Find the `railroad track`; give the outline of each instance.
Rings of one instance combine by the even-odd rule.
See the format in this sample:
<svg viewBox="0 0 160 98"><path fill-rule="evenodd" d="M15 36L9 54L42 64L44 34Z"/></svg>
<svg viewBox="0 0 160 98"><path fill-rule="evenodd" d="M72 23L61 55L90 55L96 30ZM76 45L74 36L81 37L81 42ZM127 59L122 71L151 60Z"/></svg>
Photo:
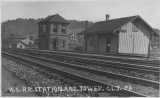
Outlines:
<svg viewBox="0 0 160 98"><path fill-rule="evenodd" d="M40 53L39 51L33 51L31 52L27 52L27 54L29 54L39 56L47 57L49 59L53 58L51 59L58 60L64 62L64 61L70 63L78 64L82 66L83 67L87 67L97 70L103 71L103 72L107 71L109 72L116 71L121 74L128 75L141 78L146 79L147 79L157 82L155 81L159 82L159 69L160 68L151 66L149 67L150 66L145 67L145 65L141 66L137 65L139 66L127 65L126 63L126 65L113 62L109 63L103 60L92 59L88 58L84 58L72 56L64 55L61 54L57 55L59 54L43 53L44 52Z"/></svg>
<svg viewBox="0 0 160 98"><path fill-rule="evenodd" d="M88 60L88 62L97 61L98 63L102 62L104 63L108 63L116 65L118 64L120 66L124 66L129 68L130 67L137 69L142 68L141 70L145 70L149 69L150 70L159 72L160 70L160 61L156 60L155 62L155 60L151 60L138 58L130 58L132 57L128 58L124 57L108 56L97 56L90 54L81 54L77 53L65 52L60 52L44 50L43 50L27 49L17 49L12 51L16 51L19 52L19 51L27 53L36 54L34 53L39 54L55 55L54 56L56 55L63 56L71 58L76 58L86 60Z"/></svg>
<svg viewBox="0 0 160 98"><path fill-rule="evenodd" d="M156 73L157 75L156 79L157 78L158 78L157 81L155 81L147 79L140 78L132 76L128 76L126 73L126 75L119 73L115 73L110 71L106 69L107 70L102 70L105 68L101 68L101 69L95 66L91 65L86 66L86 63L90 63L91 62L80 63L82 62L78 63L74 63L73 61L70 62L66 61L67 57L63 58L60 59L62 60L56 59L59 57L52 58L54 57L47 57L47 58L43 56L44 57L40 57L43 55L39 55L31 54L32 55L20 54L26 56L27 56L31 57L30 56L35 58L39 57L37 58L40 59L44 60L44 59L48 61L49 62L53 63L57 62L61 62L68 63L68 66L81 68L84 69L88 69L93 70L98 72L102 72L103 74L108 73L112 74L110 75L118 76L122 76L124 77L133 79L134 82L134 78L135 79L140 82L142 82L142 84L145 84L146 82L151 84L147 85L150 86L148 85L153 84L152 86L156 88L158 88L160 84L158 80L159 80L159 76L158 73ZM71 60L75 58L71 58L70 60Z"/></svg>
<svg viewBox="0 0 160 98"><path fill-rule="evenodd" d="M13 61L18 64L23 65L23 66L31 68L36 71L41 73L42 74L46 76L45 78L51 79L52 82L52 79L60 81L60 85L58 86L65 86L67 85L77 87L77 88L81 86L91 86L89 87L98 86L103 87L103 88L107 86L100 84L99 84L93 81L91 81L78 77L77 77L73 75L69 74L56 70L45 67L37 66L38 65L33 63L21 61L16 58L15 58L8 56L5 55L4 57L5 57L9 60ZM20 79L25 81L28 86L35 86L32 81L25 79L23 78L25 77L19 77L20 75L17 76L15 72L16 71L11 71L11 69L6 67L9 66L11 67L13 65L7 64L7 66L1 66L3 67L14 75L18 78L20 78ZM103 91L95 91L91 94L87 94L95 97L102 96L99 94L104 93L102 94L107 93L107 96L117 96L112 92L106 92L105 90ZM41 92L37 92L35 93L39 96L54 96L58 93L53 93L53 92L49 95L45 95L45 93ZM90 92L83 91L85 92L76 92L81 94L81 95L89 93ZM43 86L45 85L41 85L39 86ZM60 93L59 95L61 96Z"/></svg>
<svg viewBox="0 0 160 98"><path fill-rule="evenodd" d="M7 56L11 58L15 58L13 59L21 62L27 62L31 64L33 64L37 66L37 65L42 67L45 68L49 69L53 71L53 70L56 71L54 70L60 71L66 74L64 74L64 75L68 74L75 77L78 77L78 79L82 79L81 82L82 80L84 83L84 79L86 83L86 80L87 82L88 80L91 85L94 81L95 82L99 84L104 85L106 86L107 83L99 82L101 81L95 80L93 79L94 77L92 79L88 79L87 76L80 76L80 74L74 75L69 71L73 71L72 72L74 71L75 73L79 71L77 69L77 71L70 69L66 68L68 67L63 68L65 67L56 68L57 66L54 67L53 64L45 63L47 62L43 62L40 60L41 61L37 61L32 58L28 59L30 58L25 58L24 56L22 57L18 56L14 54L3 53L4 56ZM119 91L117 92L118 91L113 92L115 91L112 92L111 90L112 95L117 96L136 96L143 97L146 95L135 93L137 92L133 92L128 90L123 89ZM110 86L109 87L113 89L113 88L116 89L117 87L112 85L107 85L107 87Z"/></svg>
<svg viewBox="0 0 160 98"><path fill-rule="evenodd" d="M42 65L42 61L45 62L52 64L55 63L60 65L62 66L56 66L53 68L58 70L65 71L68 73L73 75L73 74L82 78L88 79L94 81L99 82L105 84L109 84L113 86L113 81L112 83L104 79L106 76L110 78L108 80L112 81L118 79L116 80L119 80L128 81L125 83L129 82L131 83L135 82L133 83L144 85L144 84L148 86L151 85L158 90L159 90L159 82L157 85L157 82L150 81L133 77L125 76L120 74L116 74L104 72L96 70L85 68L83 66L83 68L74 64L62 62L54 60L54 61L50 59L50 60L46 58L42 57L38 57L29 55L24 54L26 55L19 54L18 57L22 59L22 58L29 59L32 61L33 59L37 60L36 63L41 62ZM133 90L128 90L124 89L124 85L123 85L120 83L121 84L120 87L122 90L126 92L126 91L131 93L132 91L132 95L141 96L158 96L157 92L156 95L155 93L151 95L148 95L144 92L143 92L136 90L137 85ZM4 53L6 55L10 55L5 53ZM53 67L51 64L50 67ZM133 87L136 85L132 85ZM97 79L94 78L97 77ZM13 54L12 55L13 57Z"/></svg>
<svg viewBox="0 0 160 98"><path fill-rule="evenodd" d="M147 66L151 67L149 66L153 67L151 66L155 67L159 67L160 69L160 61L155 59L149 59L146 57L132 56L134 57L130 56L126 56L112 55L99 55L95 54L79 53L72 52L56 51L42 50L30 49L16 49L15 51L19 50L18 51L28 52L35 53L35 52L40 53L48 53L52 54L65 55L77 57L89 58L100 59L102 60L115 62L119 63L130 64L132 63L132 65L136 66L136 64L140 65L144 65L144 63L147 68ZM121 62L118 62L119 61Z"/></svg>
<svg viewBox="0 0 160 98"><path fill-rule="evenodd" d="M127 63L138 64L143 64L141 65L146 64L148 66L155 66L160 67L160 61L155 59L151 59L144 57L138 57L126 56L112 55L103 55L93 54L89 54L83 53L83 54L71 52L62 52L43 50L39 50L37 51L52 53L56 54L60 54L74 56L85 57L90 58L94 58L104 60L110 61L109 60L114 62L121 61L121 63L123 62ZM31 51L33 51L32 49Z"/></svg>

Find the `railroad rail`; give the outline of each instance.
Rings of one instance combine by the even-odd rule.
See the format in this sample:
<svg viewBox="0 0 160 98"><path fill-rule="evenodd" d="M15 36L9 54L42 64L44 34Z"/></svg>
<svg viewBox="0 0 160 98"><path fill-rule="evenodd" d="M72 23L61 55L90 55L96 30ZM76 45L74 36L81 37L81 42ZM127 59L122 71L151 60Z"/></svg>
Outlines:
<svg viewBox="0 0 160 98"><path fill-rule="evenodd" d="M137 66L138 70L140 67L143 71L144 68L145 70L148 69L159 72L160 70L160 61L156 60L149 60L145 58L146 59L142 58L144 59L137 57L139 58L126 57L122 56L124 57L114 56L102 56L90 54L83 54L68 52L53 51L43 50L27 49L17 49L12 51L17 51L17 52L19 51L27 53L31 53L36 54L34 53L43 54L41 53L45 54L60 55L71 57L85 59L90 61L88 62L92 61L90 62L95 61L97 61L109 64L109 63L112 64L116 64L114 65L119 64L117 65L121 66L136 68Z"/></svg>
<svg viewBox="0 0 160 98"><path fill-rule="evenodd" d="M159 76L160 67L157 65L158 66L152 65L147 65L146 66L147 62L146 63L142 65L142 64L126 63L119 61L115 61L109 60L99 59L93 58L83 57L68 55L63 54L59 53L61 54L58 53L46 52L39 50L34 50L30 51L29 49L29 51L25 50L24 52L24 50L20 50L22 52L28 53L34 55L44 56L47 57L48 55L48 58L52 58L56 59L61 58L61 59L67 61L65 60L76 61L82 63L89 63L93 65L97 65L98 67L98 65L104 68L105 67L111 67L116 68L120 69L118 68L124 69L130 71L134 71L132 70L136 71L143 72L149 73L147 72L152 73L156 75ZM19 52L19 50L17 51L14 52Z"/></svg>
<svg viewBox="0 0 160 98"><path fill-rule="evenodd" d="M159 83L143 79L133 77L129 76L122 75L120 74L116 74L108 72L104 72L102 71L89 68L86 67L86 69L83 65L83 67L78 65L64 62L57 61L55 60L42 57L28 55L24 54L25 55L20 54L22 55L18 54L20 55L16 55L19 60L20 58L24 60L25 59L23 58L32 60L34 59L39 60L39 63L41 60L41 63L45 61L46 62L53 63L51 64L55 63L60 65L62 66L54 67L55 68L56 68L62 71L66 71L66 69L68 69L67 73L69 73L73 75L73 74L80 77L91 80L102 83L107 84L109 83L104 82L103 78L101 78L107 76L111 78L111 77L113 78L114 77L115 79L124 80L131 82L137 83L140 84L138 83L145 85L143 84L150 86L148 85L152 85L154 88L159 89ZM90 76L86 77L86 74L85 75L82 73L89 73L87 72L91 72L89 74L94 74L93 76L96 76L96 74L98 78L96 81L95 77L90 77L93 75L88 75ZM136 93L136 95L146 96L147 95L138 93L133 90L129 92ZM13 53L12 55L10 54L4 53L2 54L13 56ZM124 90L125 90L124 87L120 87ZM62 69L58 68L60 67L64 67ZM14 56L15 58L15 53ZM29 58L26 58L27 57ZM63 69L65 70L62 70ZM80 73L77 73L78 72Z"/></svg>
<svg viewBox="0 0 160 98"><path fill-rule="evenodd" d="M119 54L115 55L110 55L112 54L108 55L93 54L83 53L70 52L62 51L55 51L45 50L29 49L17 49L15 50L26 52L33 52L31 53L37 52L46 53L59 54L72 56L79 57L94 58L104 60L112 60L113 62L117 61L121 61L121 63L124 62L136 64L142 64L142 65L144 64L148 66L152 66L154 65L156 67L160 67L160 60L154 59L149 58L151 59L149 59L145 57L133 56L117 55Z"/></svg>
<svg viewBox="0 0 160 98"><path fill-rule="evenodd" d="M100 86L104 88L108 88L104 85L100 84L93 81L91 81L78 77L75 76L67 73L65 73L61 71L56 70L41 66L37 66L37 64L29 63L31 62L26 62L19 60L16 58L15 58L8 56L5 55L4 57L6 57L6 58L15 62L21 65L21 64L27 67L32 68L32 69L37 71L46 76L46 78L51 79L51 82L54 77L56 81L57 79L57 74L58 76L59 80L62 84L62 85L66 86L65 85L75 86L74 87L76 86L77 88L84 85L85 86ZM107 96L116 96L116 93L114 92L109 92L105 90L104 91L100 90L101 91L96 91L91 94L91 96L98 96L96 97L101 96L101 92L102 94L107 93ZM16 77L21 79L21 80L25 81L27 85L32 86L31 83L33 83L32 81L24 79L24 77L20 77L16 75L15 71L11 71L10 69L3 65L1 66L10 72ZM35 91L36 95L41 96L55 96L53 92L48 95L48 94L46 95L45 93L41 92L36 92ZM12 66L13 65L7 64L8 66ZM81 92L82 94L85 92ZM36 84L32 85L35 86L35 85ZM85 93L87 93L86 90ZM42 84L41 86L43 86Z"/></svg>
<svg viewBox="0 0 160 98"><path fill-rule="evenodd" d="M74 64L72 61L70 62L65 61L66 58L62 58L62 60L61 61L53 59L54 58L49 58L41 57L38 55L30 54L32 55L23 54L19 54L21 55L30 57L39 59L44 60L48 61L46 62L57 63L64 64L64 63L69 65L66 66L76 67L77 68L81 68L85 70L85 69L97 71L95 72L101 72L102 74L109 73L114 76L116 77L121 76L123 76L124 79L129 78L133 81L136 82L138 81L143 84L146 84L144 83L149 84L148 86L149 86L151 83L153 87L158 88L159 88L160 83L158 82L160 81L155 81L147 79L140 78L126 75L118 73L119 74L116 73L103 70L96 68L94 68L95 66L94 67L86 66L86 63L84 67L83 64L85 63L80 64L82 63ZM134 81L135 78L137 81ZM160 76L156 77L159 79L158 77ZM86 62L89 63L91 62Z"/></svg>
<svg viewBox="0 0 160 98"><path fill-rule="evenodd" d="M74 64L79 65L79 67L92 69L98 71L96 70L103 72L110 72L115 74L121 74L125 76L131 76L136 78L140 78L140 80L144 79L144 80L148 79L148 81L157 83L158 85L159 79L159 72L160 74L159 70L158 72L152 69L153 70L149 70L144 68L135 68L135 66L129 67L122 65L124 66L114 65L114 63L110 64L106 64L101 62L95 62L95 60L89 61L87 58L87 60L83 58L67 56L55 54L51 54L53 55L46 53L28 53L31 54L33 56L35 56L42 57L42 56L51 61L55 61L55 60L63 62L71 63ZM116 70L116 73L115 72Z"/></svg>

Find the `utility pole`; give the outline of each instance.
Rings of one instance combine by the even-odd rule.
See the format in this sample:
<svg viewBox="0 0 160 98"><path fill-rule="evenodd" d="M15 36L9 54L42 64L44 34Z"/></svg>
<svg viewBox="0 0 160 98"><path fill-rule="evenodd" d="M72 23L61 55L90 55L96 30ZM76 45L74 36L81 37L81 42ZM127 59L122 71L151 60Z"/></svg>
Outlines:
<svg viewBox="0 0 160 98"><path fill-rule="evenodd" d="M134 50L135 46L134 44L136 43L134 43L135 39L134 32L132 32L132 40L133 42L132 53L134 56L134 51L135 49Z"/></svg>
<svg viewBox="0 0 160 98"><path fill-rule="evenodd" d="M149 39L148 52L147 58L149 59L150 58L150 54L151 44L152 38L152 34L150 33Z"/></svg>

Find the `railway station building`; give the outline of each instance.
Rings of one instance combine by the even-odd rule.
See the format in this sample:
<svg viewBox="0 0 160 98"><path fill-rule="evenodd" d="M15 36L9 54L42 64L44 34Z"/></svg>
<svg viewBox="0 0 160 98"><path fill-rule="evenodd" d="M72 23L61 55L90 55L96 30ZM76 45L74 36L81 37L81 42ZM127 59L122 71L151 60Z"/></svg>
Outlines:
<svg viewBox="0 0 160 98"><path fill-rule="evenodd" d="M100 21L95 23L90 27L83 31L85 43L84 47L86 52L106 53L121 53L126 54L141 55L148 56L150 52L151 46L151 39L153 35L157 36L150 25L138 15L134 16L119 18L110 20L109 17L109 15L106 15L106 20L104 21Z"/></svg>
<svg viewBox="0 0 160 98"><path fill-rule="evenodd" d="M39 49L54 50L67 50L68 48L68 42L69 44L68 36L67 27L69 24L69 22L61 16L58 14L53 15L49 16L44 19L43 19L38 23L39 29Z"/></svg>

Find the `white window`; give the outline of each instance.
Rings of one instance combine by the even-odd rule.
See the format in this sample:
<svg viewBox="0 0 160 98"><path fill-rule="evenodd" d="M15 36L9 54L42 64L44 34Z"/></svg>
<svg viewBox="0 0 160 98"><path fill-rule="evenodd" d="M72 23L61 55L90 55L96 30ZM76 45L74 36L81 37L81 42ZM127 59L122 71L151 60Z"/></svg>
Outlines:
<svg viewBox="0 0 160 98"><path fill-rule="evenodd" d="M55 24L53 26L53 32L58 32L58 26L59 25Z"/></svg>
<svg viewBox="0 0 160 98"><path fill-rule="evenodd" d="M61 28L62 33L66 33L66 29L65 25L62 25L62 30Z"/></svg>

